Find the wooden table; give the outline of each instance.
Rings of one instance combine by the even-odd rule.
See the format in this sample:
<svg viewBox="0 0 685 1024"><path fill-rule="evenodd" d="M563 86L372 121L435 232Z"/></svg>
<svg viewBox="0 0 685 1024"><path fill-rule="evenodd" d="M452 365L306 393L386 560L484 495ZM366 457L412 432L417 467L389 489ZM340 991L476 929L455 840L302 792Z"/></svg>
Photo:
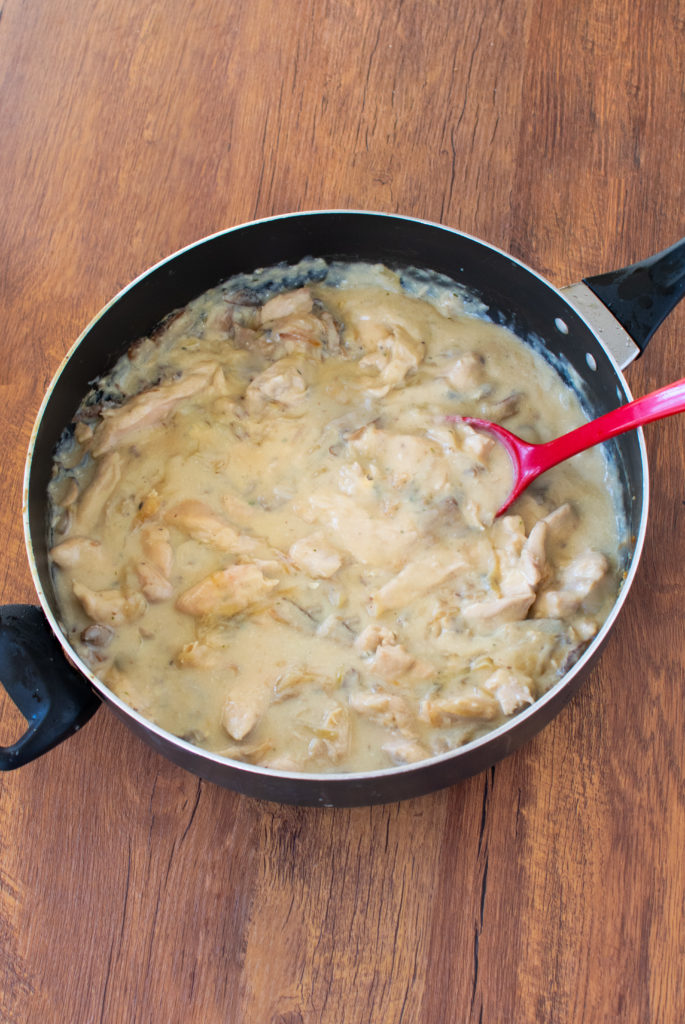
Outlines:
<svg viewBox="0 0 685 1024"><path fill-rule="evenodd" d="M0 778L0 1019L4 1024L234 1022L369 1024L646 1022L677 1024L685 1019L685 698L685 449L682 418L647 428L653 504L641 571L599 665L570 706L526 748L478 777L426 798L368 809L306 809L260 803L198 780L156 755L104 709L74 738L33 764ZM20 523L24 452L42 395L63 354L103 303L147 266L196 238L244 220L297 209L348 207L396 211L446 223L506 248L560 285L663 249L685 233L682 155L685 151L683 9L674 1L461 0L342 0L328 4L306 0L118 0L5 0L0 27L1 334L2 600L35 602ZM637 395L684 375L685 308L678 309L627 377ZM19 715L4 694L0 698L0 743L11 743L22 729Z"/></svg>

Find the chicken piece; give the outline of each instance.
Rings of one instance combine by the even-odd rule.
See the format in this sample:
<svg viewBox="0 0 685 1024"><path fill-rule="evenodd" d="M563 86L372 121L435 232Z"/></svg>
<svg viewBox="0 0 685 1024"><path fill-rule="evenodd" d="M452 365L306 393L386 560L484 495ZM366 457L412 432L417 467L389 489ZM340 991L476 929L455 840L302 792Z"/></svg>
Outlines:
<svg viewBox="0 0 685 1024"><path fill-rule="evenodd" d="M169 599L174 592L169 578L173 563L173 552L169 539L169 530L159 523L145 522L140 531L142 550L145 557L137 563L136 570L143 594L152 604Z"/></svg>
<svg viewBox="0 0 685 1024"><path fill-rule="evenodd" d="M272 358L283 354L290 355L298 353L319 359L323 358L324 346L329 347L330 325L317 316L312 314L287 317L268 326L268 333L269 345Z"/></svg>
<svg viewBox="0 0 685 1024"><path fill-rule="evenodd" d="M84 570L90 575L95 575L112 578L113 572L113 566L110 558L100 542L84 537L72 537L62 542L50 550L50 557L57 566L68 569L77 574Z"/></svg>
<svg viewBox="0 0 685 1024"><path fill-rule="evenodd" d="M522 520L517 516L506 517L509 522L506 529L501 528L495 537L500 568L500 588L502 596L511 596L528 592L529 588L537 588L541 581L549 575L546 550L548 527L543 519L534 525L528 538L526 539Z"/></svg>
<svg viewBox="0 0 685 1024"><path fill-rule="evenodd" d="M476 430L465 424L461 440L462 450L482 464L486 462L494 447L497 442L490 436L482 432Z"/></svg>
<svg viewBox="0 0 685 1024"><path fill-rule="evenodd" d="M426 429L429 436L438 441L455 468L457 480L467 473L472 476L481 468L487 464L497 442L489 435L475 429L458 418L450 418L451 426L441 426L432 424Z"/></svg>
<svg viewBox="0 0 685 1024"><path fill-rule="evenodd" d="M262 307L260 317L262 324L267 324L272 321L297 314L310 313L313 307L313 299L309 289L304 287L299 289L278 294L267 301Z"/></svg>
<svg viewBox="0 0 685 1024"><path fill-rule="evenodd" d="M214 362L199 364L176 380L166 381L135 396L123 405L113 409L105 409L102 413L102 419L95 431L91 454L98 457L121 446L135 433L152 428L167 419L182 401L199 393L224 393L226 387L221 368Z"/></svg>
<svg viewBox="0 0 685 1024"><path fill-rule="evenodd" d="M265 577L259 568L251 563L234 565L213 573L181 594L176 601L177 611L197 617L211 614L221 617L232 617L252 605L278 585L278 581Z"/></svg>
<svg viewBox="0 0 685 1024"><path fill-rule="evenodd" d="M396 643L381 643L376 649L368 664L373 674L377 675L388 681L394 681L409 671L414 665L416 661L415 657L409 653L403 645Z"/></svg>
<svg viewBox="0 0 685 1024"><path fill-rule="evenodd" d="M534 702L533 684L531 678L523 673L518 672L505 668L500 668L487 678L483 685L483 689L494 696L499 703L502 711L505 715L511 715L515 711Z"/></svg>
<svg viewBox="0 0 685 1024"><path fill-rule="evenodd" d="M140 593L126 594L117 588L103 591L95 591L75 581L73 587L73 592L82 605L86 613L94 622L104 625L115 626L134 621L142 617L146 610L147 604L144 597Z"/></svg>
<svg viewBox="0 0 685 1024"><path fill-rule="evenodd" d="M497 598L476 602L464 608L462 614L468 626L478 632L492 632L504 624L525 619L535 599L535 593L531 587L524 591Z"/></svg>
<svg viewBox="0 0 685 1024"><path fill-rule="evenodd" d="M435 588L457 573L470 567L464 552L450 550L431 552L427 555L410 563L372 595L371 606L374 615L378 616L389 610L394 610L405 607L417 598Z"/></svg>
<svg viewBox="0 0 685 1024"><path fill-rule="evenodd" d="M265 764L265 760L268 754L274 749L274 743L270 740L266 740L256 744L247 744L231 745L216 751L219 756L241 761L245 761L254 764Z"/></svg>
<svg viewBox="0 0 685 1024"><path fill-rule="evenodd" d="M492 650L493 657L479 667L494 671L499 668L504 668L534 680L540 679L550 665L550 661L559 642L560 634L558 624L528 618L524 620L507 624L498 631L497 648Z"/></svg>
<svg viewBox="0 0 685 1024"><path fill-rule="evenodd" d="M382 398L404 381L407 375L418 368L425 354L425 346L400 325L394 325L389 335L378 343L376 351L365 356L359 362L360 369L375 368L378 372L377 376L370 378L364 385L367 392L375 397Z"/></svg>
<svg viewBox="0 0 685 1024"><path fill-rule="evenodd" d="M375 484L376 466L370 465L364 471L358 461L350 463L344 461L337 471L337 485L340 492L363 502L373 499Z"/></svg>
<svg viewBox="0 0 685 1024"><path fill-rule="evenodd" d="M429 753L418 740L408 737L398 736L390 739L382 745L382 749L390 758L395 764L407 764L419 762L429 757Z"/></svg>
<svg viewBox="0 0 685 1024"><path fill-rule="evenodd" d="M142 559L136 566L136 571L140 584L142 592L147 600L151 603L157 603L169 599L173 593L173 588L167 576L154 564Z"/></svg>
<svg viewBox="0 0 685 1024"><path fill-rule="evenodd" d="M563 569L561 576L564 586L581 595L583 599L589 595L594 588L605 576L609 568L609 564L606 556L599 552L591 550L587 550L576 558Z"/></svg>
<svg viewBox="0 0 685 1024"><path fill-rule="evenodd" d="M219 663L220 657L220 652L214 647L204 642L197 640L183 646L179 652L174 656L174 663L180 667L197 668L210 670L216 668Z"/></svg>
<svg viewBox="0 0 685 1024"><path fill-rule="evenodd" d="M522 517L515 515L505 515L494 522L491 532L491 538L497 554L501 575L505 574L506 570L516 568L520 559L526 540L525 528Z"/></svg>
<svg viewBox="0 0 685 1024"><path fill-rule="evenodd" d="M294 309L289 314L267 321L255 347L259 350L271 361L283 356L298 353L321 360L326 354L337 353L340 349L340 336L333 317L326 311L307 307L307 302L303 299L300 310Z"/></svg>
<svg viewBox="0 0 685 1024"><path fill-rule="evenodd" d="M395 633L387 627L373 623L364 628L357 637L354 644L355 649L360 653L374 652L380 644L390 644L395 643L397 638Z"/></svg>
<svg viewBox="0 0 685 1024"><path fill-rule="evenodd" d="M597 634L599 627L597 622L591 617L584 616L575 619L573 625L573 633L580 644L586 643L593 638Z"/></svg>
<svg viewBox="0 0 685 1024"><path fill-rule="evenodd" d="M456 360L449 368L446 374L446 378L451 387L460 394L472 397L479 397L483 394L484 386L487 382L485 367L485 359L480 355L471 352L467 352Z"/></svg>
<svg viewBox="0 0 685 1024"><path fill-rule="evenodd" d="M253 521L255 517L255 508L242 498L237 495L231 493L227 493L222 496L222 503L227 514L231 522L243 527L249 526Z"/></svg>
<svg viewBox="0 0 685 1024"><path fill-rule="evenodd" d="M542 592L537 599L534 610L536 616L544 618L564 618L576 612L608 572L609 564L605 556L599 552L587 551L580 555L559 572L558 586Z"/></svg>
<svg viewBox="0 0 685 1024"><path fill-rule="evenodd" d="M278 675L273 684L274 701L278 702L297 695L306 689L310 690L331 688L333 684L332 679L325 677L303 664L296 664L290 666L284 671Z"/></svg>
<svg viewBox="0 0 685 1024"><path fill-rule="evenodd" d="M548 574L548 570L546 550L546 543L549 526L545 520L541 520L534 525L523 547L519 561L518 568L523 578L529 586L536 587L543 581Z"/></svg>
<svg viewBox="0 0 685 1024"><path fill-rule="evenodd" d="M112 451L98 463L93 478L84 491L74 510L71 533L75 535L88 536L92 533L121 478L123 466L123 460L120 454Z"/></svg>
<svg viewBox="0 0 685 1024"><path fill-rule="evenodd" d="M81 420L75 424L74 431L74 439L86 449L89 445L94 433L94 424L85 422Z"/></svg>
<svg viewBox="0 0 685 1024"><path fill-rule="evenodd" d="M549 533L555 536L562 534L568 534L575 524L576 518L574 511L568 503L564 503L546 516L542 521L546 523Z"/></svg>
<svg viewBox="0 0 685 1024"><path fill-rule="evenodd" d="M349 705L352 709L376 723L388 729L397 729L402 731L410 729L412 722L412 716L408 704L401 696L380 691L354 692L349 696Z"/></svg>
<svg viewBox="0 0 685 1024"><path fill-rule="evenodd" d="M270 700L270 691L265 685L251 685L235 689L227 698L223 708L221 720L223 728L233 739L241 740L250 733L269 706Z"/></svg>
<svg viewBox="0 0 685 1024"><path fill-rule="evenodd" d="M215 514L209 506L199 500L189 499L177 503L166 512L164 517L166 522L198 541L216 548L221 551L239 554L254 550L256 546L255 540L238 533L219 516Z"/></svg>
<svg viewBox="0 0 685 1024"><path fill-rule="evenodd" d="M137 522L143 523L155 516L159 512L161 505L161 498L157 490L153 488L140 503L138 511L135 518Z"/></svg>
<svg viewBox="0 0 685 1024"><path fill-rule="evenodd" d="M368 565L398 568L406 561L419 534L408 517L374 517L348 496L334 493L313 494L299 511L306 520L318 519L334 530L336 542L356 560Z"/></svg>
<svg viewBox="0 0 685 1024"><path fill-rule="evenodd" d="M499 706L496 700L490 695L474 687L471 691L457 696L425 698L420 705L419 718L432 726L439 727L444 727L461 718L475 718L487 720L492 720L498 714Z"/></svg>
<svg viewBox="0 0 685 1024"><path fill-rule="evenodd" d="M377 473L389 478L393 487L402 488L410 484L428 499L448 491L451 481L451 465L437 440L410 434L401 434L379 429L371 423L348 438L348 445L355 452L373 461Z"/></svg>
<svg viewBox="0 0 685 1024"><path fill-rule="evenodd" d="M535 604L534 614L542 618L563 619L573 614L578 608L581 602L578 596L571 591L550 589L540 595Z"/></svg>
<svg viewBox="0 0 685 1024"><path fill-rule="evenodd" d="M375 652L369 660L369 668L373 674L390 683L396 683L399 678L409 674L416 679L429 679L435 671L432 665L414 656L401 643L380 643Z"/></svg>
<svg viewBox="0 0 685 1024"><path fill-rule="evenodd" d="M285 356L272 364L256 377L248 386L245 393L246 406L250 414L259 413L266 403L273 402L288 408L299 406L307 393L309 375L306 361L300 358Z"/></svg>
<svg viewBox="0 0 685 1024"><path fill-rule="evenodd" d="M60 506L63 508L67 508L75 502L79 496L80 492L79 486L76 480L72 477L68 477L61 481L59 485L55 485L55 490L51 484L51 490L53 494L53 501L55 506Z"/></svg>
<svg viewBox="0 0 685 1024"><path fill-rule="evenodd" d="M325 758L333 763L339 762L348 751L350 734L348 710L342 704L336 703L333 707L327 710L320 725L314 729L315 737L308 745L309 756L315 758Z"/></svg>
<svg viewBox="0 0 685 1024"><path fill-rule="evenodd" d="M140 530L142 549L146 559L150 563L165 577L170 577L173 564L173 550L171 546L169 530L164 526L158 523L145 523Z"/></svg>
<svg viewBox="0 0 685 1024"><path fill-rule="evenodd" d="M342 564L342 559L339 552L327 542L323 532L316 532L293 543L289 550L289 557L296 567L311 576L317 578L329 578L335 574Z"/></svg>

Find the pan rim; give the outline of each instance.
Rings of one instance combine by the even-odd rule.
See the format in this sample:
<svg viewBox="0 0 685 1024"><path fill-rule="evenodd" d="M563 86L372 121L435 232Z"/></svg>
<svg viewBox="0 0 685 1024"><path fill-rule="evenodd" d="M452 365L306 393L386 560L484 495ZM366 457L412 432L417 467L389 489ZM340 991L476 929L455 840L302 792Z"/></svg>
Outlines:
<svg viewBox="0 0 685 1024"><path fill-rule="evenodd" d="M573 667L531 705L497 727L459 747L413 763L368 771L315 773L286 771L243 762L203 749L169 732L143 716L111 691L82 660L72 647L52 609L44 589L32 539L29 512L29 491L35 443L47 407L64 370L85 339L99 322L121 299L152 274L187 253L221 237L259 225L324 215L365 216L427 226L485 247L519 267L557 295L563 305L574 311L605 354L628 399L633 397L621 367L583 314L560 289L523 261L500 248L476 236L434 221L390 212L356 209L334 208L328 209L296 211L250 220L209 234L182 247L145 269L114 295L91 319L63 357L44 395L34 422L24 469L22 507L26 551L34 584L42 610L67 659L85 678L101 698L125 719L132 719L140 729L193 759L230 769L241 775L292 782L301 786L337 786L347 783L380 781L400 777L447 763L459 762L510 733L521 731L530 718L541 717L549 704L556 702L561 692L568 689L570 699L576 691L572 684L597 655L626 601L639 566L646 537L649 507L649 470L643 428L636 429L642 472L642 506L639 527L631 546L630 562L609 616ZM492 763L504 756L499 754Z"/></svg>

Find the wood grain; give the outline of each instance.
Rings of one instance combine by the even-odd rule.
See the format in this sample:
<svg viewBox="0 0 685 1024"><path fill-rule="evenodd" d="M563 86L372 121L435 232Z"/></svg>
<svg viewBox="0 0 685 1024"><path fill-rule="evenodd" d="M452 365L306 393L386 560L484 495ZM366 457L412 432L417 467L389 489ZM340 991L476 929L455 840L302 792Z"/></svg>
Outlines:
<svg viewBox="0 0 685 1024"><path fill-rule="evenodd" d="M674 1024L685 1019L685 816L684 759L685 449L682 418L648 428L653 507L641 571L598 667L572 704L524 750L474 779L425 798L371 809L319 810L267 805L220 789L180 771L149 749L104 709L72 740L25 768L0 777L0 1019L4 1024L251 1021L272 1024L409 1024L609 1021ZM21 529L22 464L40 399L63 355L99 307L145 267L196 238L250 218L298 209L340 207L394 211L442 221L506 248L561 285L657 251L685 233L682 154L685 149L685 8L673 0L546 0L453 0L322 0L147 0L90 0L5 0L0 20L0 175L2 185L0 431L3 602L35 601ZM683 308L675 312L627 377L638 395L683 375ZM21 718L3 693L0 697L0 743L16 737Z"/></svg>

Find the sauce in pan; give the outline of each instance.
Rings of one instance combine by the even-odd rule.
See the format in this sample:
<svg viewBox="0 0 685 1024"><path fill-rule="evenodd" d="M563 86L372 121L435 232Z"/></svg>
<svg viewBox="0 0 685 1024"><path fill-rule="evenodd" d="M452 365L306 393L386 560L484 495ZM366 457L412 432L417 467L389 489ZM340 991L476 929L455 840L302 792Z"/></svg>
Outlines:
<svg viewBox="0 0 685 1024"><path fill-rule="evenodd" d="M367 265L327 265L311 261L226 282L170 316L150 338L142 339L86 396L56 454L51 493L53 571L64 630L73 646L110 689L149 720L201 747L249 762L300 772L363 771L417 761L460 746L527 707L559 679L599 629L617 596L619 536L609 469L600 451L588 452L549 472L500 519L492 518L512 482L508 456L496 442L447 416L470 415L496 420L535 442L558 435L585 420L576 396L543 358L504 329L468 312L455 286Z"/></svg>

